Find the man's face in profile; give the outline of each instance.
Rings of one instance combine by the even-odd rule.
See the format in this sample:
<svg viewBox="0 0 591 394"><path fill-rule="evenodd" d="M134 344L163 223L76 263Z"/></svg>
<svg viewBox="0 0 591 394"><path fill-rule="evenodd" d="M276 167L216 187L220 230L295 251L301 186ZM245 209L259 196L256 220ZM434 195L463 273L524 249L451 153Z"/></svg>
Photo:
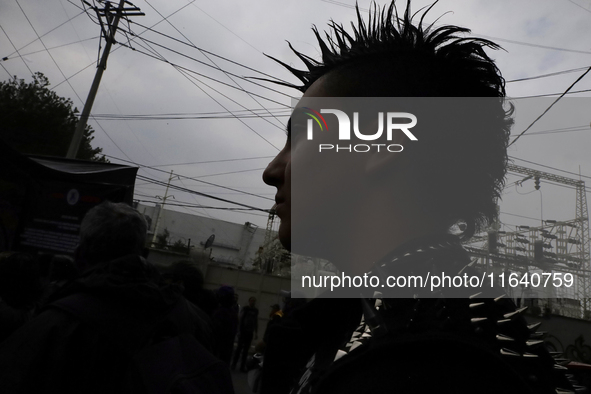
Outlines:
<svg viewBox="0 0 591 394"><path fill-rule="evenodd" d="M287 140L285 146L268 166L263 173L263 179L266 184L273 186L277 188L277 192L275 196L276 206L276 214L281 220L280 226L278 232L278 236L282 245L289 250L291 250L292 202L291 184L292 178L292 136L292 132L293 126L291 118L287 126ZM326 78L320 78L307 90L303 97L327 97L323 82Z"/></svg>
<svg viewBox="0 0 591 394"><path fill-rule="evenodd" d="M359 122L354 122L365 135L376 133L382 109L372 106L378 101L369 99L363 111L359 100L349 97L361 93L367 98L371 92L351 87L351 74L329 73L315 81L306 91L294 110L288 124L288 135L286 144L263 173L263 179L267 184L278 188L275 196L277 216L281 219L278 235L283 246L295 253L327 258L324 252L340 242L348 242L355 230L351 224L360 218L364 198L375 191L376 179L368 176L368 162L379 157L390 159L401 155L389 152L384 148L377 155L374 148L373 152L330 149L318 151L320 146L346 147L360 145L367 146L379 143L383 146L398 142L386 140L385 130L379 139L363 141L354 136L348 140L340 140L340 124L337 116L329 113L322 118L324 129L314 125L313 138L308 133L306 122L311 121L311 117L304 114L329 108L347 113L353 122L352 111L361 111ZM403 134L394 132L394 138L409 139ZM292 191L292 181L295 185Z"/></svg>

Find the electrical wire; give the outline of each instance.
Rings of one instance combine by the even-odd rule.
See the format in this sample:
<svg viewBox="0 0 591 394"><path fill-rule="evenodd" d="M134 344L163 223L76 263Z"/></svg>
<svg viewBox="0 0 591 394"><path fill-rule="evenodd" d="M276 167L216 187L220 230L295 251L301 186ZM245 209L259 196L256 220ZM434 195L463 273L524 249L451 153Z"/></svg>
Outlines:
<svg viewBox="0 0 591 394"><path fill-rule="evenodd" d="M274 156L262 156L258 157L253 157L247 158L233 159L215 160L207 161L191 162L185 163L165 164L152 166L153 168L171 166L193 165L195 164L216 163L220 162L241 161L247 160L262 159L266 159L276 157Z"/></svg>
<svg viewBox="0 0 591 394"><path fill-rule="evenodd" d="M270 209L266 209L255 207L234 201L229 200L204 193L200 192L187 188L174 185L170 185L166 182L151 178L141 175L137 175L137 179L138 178L145 181L150 181L156 184L169 187L171 189L185 192L205 197L219 201L248 208L259 211L268 213Z"/></svg>
<svg viewBox="0 0 591 394"><path fill-rule="evenodd" d="M21 6L18 0L15 0L15 1L31 27L37 37L58 69L64 78L66 78L66 77L61 68L54 58L50 51L47 48L45 44L39 35L37 31L31 22L24 10ZM74 93L83 105L84 105L85 101L81 99L69 81L68 80L68 84Z"/></svg>
<svg viewBox="0 0 591 394"><path fill-rule="evenodd" d="M13 47L18 55L21 59L24 64L29 71L32 76L34 74L24 59L21 55L19 51L14 44L2 26L3 25L0 25L0 29L3 31L10 43Z"/></svg>
<svg viewBox="0 0 591 394"><path fill-rule="evenodd" d="M591 71L591 67L589 67L580 77L569 86L563 94L562 94L547 108L525 129L516 137L513 140L508 146L509 147L512 145L523 135L540 119L547 113L548 113L553 106L580 81L585 75Z"/></svg>
<svg viewBox="0 0 591 394"><path fill-rule="evenodd" d="M239 78L247 81L250 83L254 82L242 77L221 69L207 54L202 51L199 52L212 63L215 68L221 71L238 87L243 91L249 95L257 104L263 108L266 108L262 104L255 99L252 94L246 91L238 82L233 79L231 75L235 76ZM166 22L179 34L188 42L195 47L195 44L174 25L170 20L166 19ZM146 0L144 1L162 17L164 16L153 6ZM275 118L280 124L279 128L282 129L282 123L276 118ZM265 88L269 88L267 87L257 83L257 85ZM277 92L279 92L274 89L270 89ZM280 94L284 94L282 91ZM285 96L292 97L287 95Z"/></svg>
<svg viewBox="0 0 591 394"><path fill-rule="evenodd" d="M226 111L232 113L226 107L193 81L191 79L189 75L182 71L180 66L173 65L173 67L195 86L197 87L205 94L220 106ZM258 132L239 118L234 117L254 133L274 148L279 151L280 149L264 137ZM244 106L215 89L201 81L195 78L198 81L202 84L231 101L235 103L244 108ZM158 57L154 56L153 57L159 60L164 59L165 62L172 65L172 63L168 62L164 57L154 50L158 55Z"/></svg>
<svg viewBox="0 0 591 394"><path fill-rule="evenodd" d="M562 93L558 92L559 93L554 93L535 95L526 96L508 97L509 100L525 99L532 98L545 97L561 95L566 93ZM570 91L565 94L575 94L579 93L590 92L591 90L591 89L583 89L585 90L571 91Z"/></svg>
<svg viewBox="0 0 591 394"><path fill-rule="evenodd" d="M591 127L588 125L582 125L580 126L575 126L559 129L541 130L543 131L532 132L524 136L526 136L543 135L561 133L571 132L584 131L591 131Z"/></svg>
<svg viewBox="0 0 591 394"><path fill-rule="evenodd" d="M137 37L141 40L145 42L162 48L186 58L193 61L203 65L217 70L255 85L260 87L274 92L287 97L293 100L295 97L280 91L261 84L253 81L251 79L232 73L228 71L224 70L215 64L213 65L207 63L166 46L155 42L144 37ZM118 29L132 36L136 35L131 31L124 30L120 27ZM247 93L250 93L241 87L238 85L238 89L242 90Z"/></svg>
<svg viewBox="0 0 591 394"><path fill-rule="evenodd" d="M71 45L84 42L87 41L94 40L100 36L96 36L90 38L82 39L77 41L64 44L48 48L47 50L51 50ZM28 56L34 54L47 51L44 48L43 50L39 50L22 54L22 56ZM1 59L3 61L12 60L16 58L11 58L10 55Z"/></svg>
<svg viewBox="0 0 591 394"><path fill-rule="evenodd" d="M252 196L268 200L275 201L273 199L255 194L236 189L205 181L179 174L175 174L178 176L185 179L195 180L195 181L212 186L218 187L224 189L229 190L243 194ZM147 168L156 171L168 174L170 172L151 166L143 165L136 162L130 160L126 160L116 157L104 154L104 156L114 159L133 164L143 168Z"/></svg>
<svg viewBox="0 0 591 394"><path fill-rule="evenodd" d="M526 81L549 77L566 74L569 73L586 70L589 66L584 66L586 67L581 67L572 69L564 70L556 72L545 74L530 77L518 78L520 79L507 80L506 83L509 83Z"/></svg>
<svg viewBox="0 0 591 394"><path fill-rule="evenodd" d="M198 72L169 61L164 58L161 58L143 51L138 50L132 47L131 48L124 44L120 42L118 44L124 47L128 47L130 49L134 51L163 62L183 71L208 79L234 89L242 91L242 89L217 79ZM290 106L275 100L266 97L252 92L248 92L255 96L285 107L288 108ZM213 90L215 89L209 87Z"/></svg>
<svg viewBox="0 0 591 394"><path fill-rule="evenodd" d="M240 66L249 70L257 73L274 79L280 82L289 83L284 80L266 73L260 71L253 68L227 58L204 49L191 44L185 42L176 38L145 26L140 23L131 20L131 23L135 24L145 29L170 39L198 50L236 65Z"/></svg>
<svg viewBox="0 0 591 394"><path fill-rule="evenodd" d="M7 56L3 57L3 60L9 58L16 53L17 53L33 43L37 41L41 38L45 36L59 28L65 24L71 21L84 13L84 11L82 11L74 16L45 33L38 38L33 40L27 44L23 46L18 50L16 50ZM28 56L26 55L32 54L32 53L27 54L23 54L23 56ZM32 52L36 54L38 52ZM65 44L68 45L70 44ZM49 48L52 49L54 48Z"/></svg>

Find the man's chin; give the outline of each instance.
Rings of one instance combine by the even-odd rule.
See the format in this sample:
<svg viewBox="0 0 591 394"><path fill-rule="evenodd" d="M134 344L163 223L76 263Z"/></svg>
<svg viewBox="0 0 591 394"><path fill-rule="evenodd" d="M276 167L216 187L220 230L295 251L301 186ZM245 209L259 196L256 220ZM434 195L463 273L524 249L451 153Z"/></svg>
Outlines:
<svg viewBox="0 0 591 394"><path fill-rule="evenodd" d="M290 226L283 223L281 223L281 224L278 231L278 238L283 247L289 251L291 251L291 235Z"/></svg>

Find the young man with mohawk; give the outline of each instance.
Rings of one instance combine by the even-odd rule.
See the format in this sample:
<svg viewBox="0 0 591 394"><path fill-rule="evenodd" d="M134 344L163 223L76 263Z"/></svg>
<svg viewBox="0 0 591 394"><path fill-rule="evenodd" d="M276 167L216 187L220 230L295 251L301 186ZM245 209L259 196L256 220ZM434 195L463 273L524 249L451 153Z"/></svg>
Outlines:
<svg viewBox="0 0 591 394"><path fill-rule="evenodd" d="M454 26L425 26L423 19L429 8L416 24L409 6L400 18L394 3L382 9L374 8L366 25L357 8L358 19L352 34L332 21L326 40L314 29L323 56L319 62L293 49L308 69L300 71L283 63L303 84L290 86L304 93L290 120L286 145L264 172L263 181L277 188L276 211L280 218L279 239L293 253L330 259L344 275L373 275L382 282L392 274L426 278L431 276L480 277L460 243L493 222L497 214L496 206L505 178L512 109L505 102L504 78L484 49L499 49L492 41L464 36L470 30ZM324 297L314 299L271 329L264 364L262 390L263 394L358 393L575 393L575 388L537 337L534 326L528 326L519 309L494 286L446 286L434 289L390 287L356 289L357 298L343 288L326 292ZM364 114L349 117L362 144L352 144L350 129L336 141L329 138L336 128L342 133L348 112L335 107L367 104L370 109L382 108L383 102L375 98L401 98L393 101L402 111L376 123L359 123ZM326 127L314 131L311 108L322 116ZM394 123L394 117L407 118L406 123ZM382 133L387 122L387 139Z"/></svg>

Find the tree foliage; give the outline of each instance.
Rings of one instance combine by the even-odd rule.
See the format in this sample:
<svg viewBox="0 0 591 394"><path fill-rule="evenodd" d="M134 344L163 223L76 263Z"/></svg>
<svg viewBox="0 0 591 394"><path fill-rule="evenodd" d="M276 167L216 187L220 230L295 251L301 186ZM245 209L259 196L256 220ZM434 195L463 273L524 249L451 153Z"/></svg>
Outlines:
<svg viewBox="0 0 591 394"><path fill-rule="evenodd" d="M69 99L61 97L49 89L50 81L40 71L33 74L33 82L27 83L22 79L15 78L0 83L0 138L21 153L65 157L78 120L78 109L73 106L73 102ZM84 131L77 158L82 159L100 161L107 161L104 156L100 155L102 148L95 148L91 146L94 131L88 124Z"/></svg>

